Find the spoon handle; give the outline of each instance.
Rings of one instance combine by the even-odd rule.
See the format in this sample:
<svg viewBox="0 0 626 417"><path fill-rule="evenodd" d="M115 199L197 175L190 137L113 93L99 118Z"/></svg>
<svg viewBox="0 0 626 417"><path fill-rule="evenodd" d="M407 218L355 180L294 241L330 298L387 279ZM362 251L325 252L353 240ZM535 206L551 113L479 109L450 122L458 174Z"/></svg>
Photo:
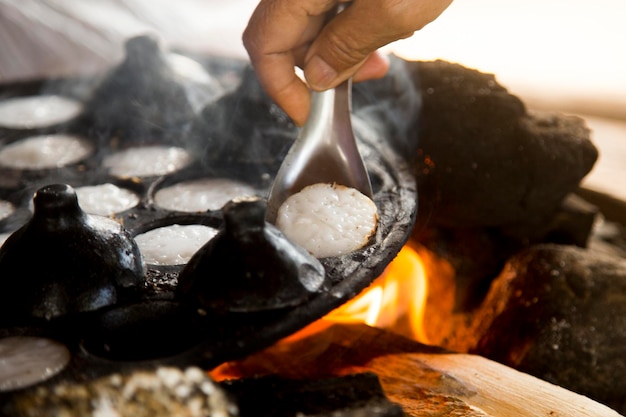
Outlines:
<svg viewBox="0 0 626 417"><path fill-rule="evenodd" d="M306 122L285 158L276 176L268 198L266 220L274 224L280 206L289 196L300 191L306 186L318 183L334 183L356 189L368 197L373 198L373 194L370 179L364 163L358 149L351 122L351 101L352 81L349 79L334 88L320 92L312 92L310 113ZM349 3L340 3L332 15L334 16L346 7Z"/></svg>

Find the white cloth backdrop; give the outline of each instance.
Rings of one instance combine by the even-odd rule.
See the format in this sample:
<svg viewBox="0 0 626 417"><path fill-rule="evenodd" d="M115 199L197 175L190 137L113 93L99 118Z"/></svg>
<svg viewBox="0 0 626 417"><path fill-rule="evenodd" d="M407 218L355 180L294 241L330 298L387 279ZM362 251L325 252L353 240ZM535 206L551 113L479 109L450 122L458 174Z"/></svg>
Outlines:
<svg viewBox="0 0 626 417"><path fill-rule="evenodd" d="M158 34L167 47L177 47L196 52L207 52L245 57L245 53L240 38L249 16L256 4L256 0L0 0L0 82L22 79L69 75L94 71L110 66L122 58L124 41L131 36L148 33Z"/></svg>

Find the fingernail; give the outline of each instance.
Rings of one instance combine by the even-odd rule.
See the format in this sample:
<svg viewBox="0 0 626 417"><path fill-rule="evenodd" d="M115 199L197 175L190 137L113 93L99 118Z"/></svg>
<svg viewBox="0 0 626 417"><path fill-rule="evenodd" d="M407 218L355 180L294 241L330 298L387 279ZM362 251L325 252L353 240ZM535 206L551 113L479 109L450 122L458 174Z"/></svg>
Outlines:
<svg viewBox="0 0 626 417"><path fill-rule="evenodd" d="M304 73L307 81L312 88L317 89L327 89L337 77L338 75L336 71L318 55L315 55L309 60L304 69Z"/></svg>

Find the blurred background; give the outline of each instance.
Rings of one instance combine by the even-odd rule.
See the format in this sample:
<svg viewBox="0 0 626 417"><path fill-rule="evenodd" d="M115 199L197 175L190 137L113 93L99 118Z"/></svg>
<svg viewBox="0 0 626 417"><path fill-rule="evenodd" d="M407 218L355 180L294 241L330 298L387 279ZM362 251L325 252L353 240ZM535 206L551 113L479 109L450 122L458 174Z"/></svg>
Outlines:
<svg viewBox="0 0 626 417"><path fill-rule="evenodd" d="M440 18L410 38L390 45L385 49L411 60L443 59L496 75L498 81L525 101L528 107L581 115L593 131L593 138L601 153L600 159L583 184L587 187L626 199L626 185L621 182L626 172L626 47L626 2L619 0L456 0ZM123 42L131 36L148 33L158 34L166 47L197 53L247 58L240 38L247 21L258 1L251 0L0 0L0 83L9 83L24 79L76 75L102 71L118 63L123 57Z"/></svg>

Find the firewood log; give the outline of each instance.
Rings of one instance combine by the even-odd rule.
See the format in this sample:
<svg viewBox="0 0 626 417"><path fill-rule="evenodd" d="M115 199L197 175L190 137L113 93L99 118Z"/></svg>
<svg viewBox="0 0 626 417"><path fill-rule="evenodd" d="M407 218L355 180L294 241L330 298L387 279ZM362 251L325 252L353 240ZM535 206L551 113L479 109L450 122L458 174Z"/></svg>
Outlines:
<svg viewBox="0 0 626 417"><path fill-rule="evenodd" d="M212 371L211 375L218 380L267 375L276 375L297 380L370 372L377 374L388 398L401 406L407 416L528 417L580 416L585 417L620 417L618 413L605 406L585 397L477 355L455 353L414 342L386 331L359 324L355 325L335 324L321 321L314 324L318 330L305 329L308 335L297 334L265 350L239 361L226 364Z"/></svg>

